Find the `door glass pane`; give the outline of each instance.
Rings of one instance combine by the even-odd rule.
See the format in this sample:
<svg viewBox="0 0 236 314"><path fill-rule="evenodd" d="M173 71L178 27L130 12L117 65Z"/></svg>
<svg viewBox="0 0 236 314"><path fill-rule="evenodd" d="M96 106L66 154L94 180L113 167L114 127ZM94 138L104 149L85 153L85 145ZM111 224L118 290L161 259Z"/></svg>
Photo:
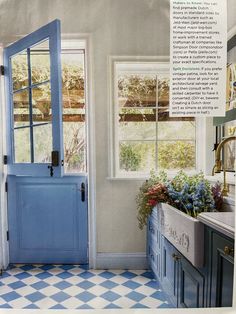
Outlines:
<svg viewBox="0 0 236 314"><path fill-rule="evenodd" d="M37 126L33 127L34 148L34 162L37 163L50 163L51 161L52 141L52 126L51 124L47 124L45 125Z"/></svg>
<svg viewBox="0 0 236 314"><path fill-rule="evenodd" d="M27 55L27 51L22 51L22 52L12 57L11 58L12 78L13 91L18 90L24 88L28 86L28 66Z"/></svg>
<svg viewBox="0 0 236 314"><path fill-rule="evenodd" d="M38 123L51 121L52 118L51 113L51 95L50 86L49 82L44 84L37 86L39 87L32 88L32 98L33 124L37 124Z"/></svg>
<svg viewBox="0 0 236 314"><path fill-rule="evenodd" d="M28 90L23 90L25 91L18 92L13 94L13 98L14 122L14 127L25 126L23 125L28 125L30 124L29 115L29 95Z"/></svg>
<svg viewBox="0 0 236 314"><path fill-rule="evenodd" d="M66 173L79 172L86 172L86 132L85 117L86 113L85 106L85 90L84 49L72 52L64 52L62 55L62 81L63 103L63 124L64 146L64 168Z"/></svg>
<svg viewBox="0 0 236 314"><path fill-rule="evenodd" d="M28 128L15 129L14 132L14 142L15 158L15 162L18 163L29 163L31 162L30 147L30 128L26 127Z"/></svg>
<svg viewBox="0 0 236 314"><path fill-rule="evenodd" d="M50 65L49 44L49 40L47 40L43 42L30 48L30 52L31 70L31 78L32 84L36 84L44 82L49 80L50 78Z"/></svg>

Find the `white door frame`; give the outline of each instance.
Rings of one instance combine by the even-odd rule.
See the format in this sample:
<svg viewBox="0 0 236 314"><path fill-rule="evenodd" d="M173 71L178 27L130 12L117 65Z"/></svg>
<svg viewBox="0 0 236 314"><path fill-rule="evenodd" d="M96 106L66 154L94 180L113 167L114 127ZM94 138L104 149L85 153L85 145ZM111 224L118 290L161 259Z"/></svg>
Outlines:
<svg viewBox="0 0 236 314"><path fill-rule="evenodd" d="M88 184L88 243L89 265L90 268L96 268L96 173L95 150L95 115L93 103L94 103L93 80L92 47L91 34L65 35L62 34L62 40L83 40L85 43L85 58L86 80L85 84L89 87L86 88L87 110L86 118L87 136L87 150ZM9 248L7 238L8 223L7 218L7 195L5 191L5 185L7 173L6 165L5 167L1 161L0 166L0 174L1 178L0 185L0 268L6 269L9 263ZM6 155L6 123L4 117L6 116L5 109L4 82L4 76L0 76L0 131L2 135L0 137L0 156ZM0 65L3 65L3 47L0 45Z"/></svg>

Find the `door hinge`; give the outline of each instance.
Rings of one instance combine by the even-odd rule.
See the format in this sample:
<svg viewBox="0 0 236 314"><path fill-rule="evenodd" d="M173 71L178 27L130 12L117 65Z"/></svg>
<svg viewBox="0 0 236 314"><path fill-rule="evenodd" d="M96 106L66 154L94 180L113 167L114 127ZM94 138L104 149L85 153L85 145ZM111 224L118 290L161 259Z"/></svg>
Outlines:
<svg viewBox="0 0 236 314"><path fill-rule="evenodd" d="M8 192L8 182L5 182L5 192Z"/></svg>
<svg viewBox="0 0 236 314"><path fill-rule="evenodd" d="M5 68L2 64L0 67L0 71L1 75L5 75Z"/></svg>
<svg viewBox="0 0 236 314"><path fill-rule="evenodd" d="M8 242L9 240L9 231L6 232L7 240Z"/></svg>
<svg viewBox="0 0 236 314"><path fill-rule="evenodd" d="M4 155L3 157L3 161L4 165L7 165L8 161L8 159L7 155Z"/></svg>

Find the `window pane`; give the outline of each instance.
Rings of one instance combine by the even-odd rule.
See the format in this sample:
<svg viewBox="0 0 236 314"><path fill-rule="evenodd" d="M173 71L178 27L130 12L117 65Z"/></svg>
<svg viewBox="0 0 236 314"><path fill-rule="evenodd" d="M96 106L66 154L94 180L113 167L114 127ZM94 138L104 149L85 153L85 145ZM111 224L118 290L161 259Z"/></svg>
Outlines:
<svg viewBox="0 0 236 314"><path fill-rule="evenodd" d="M85 140L86 136L85 123L71 122L67 123L63 123L64 141L64 166L66 172L86 172L86 144Z"/></svg>
<svg viewBox="0 0 236 314"><path fill-rule="evenodd" d="M31 70L31 78L32 84L35 84L40 83L46 81L50 79L50 65L49 44L49 40L47 40L43 42L30 48L30 52Z"/></svg>
<svg viewBox="0 0 236 314"><path fill-rule="evenodd" d="M129 109L123 108L120 110L119 117L119 121L122 122L155 122L156 120L156 109L148 109L150 108L144 109L140 109L134 108L136 109Z"/></svg>
<svg viewBox="0 0 236 314"><path fill-rule="evenodd" d="M84 51L70 52L62 53L62 77L63 89L62 87L63 95L63 123L64 145L64 158L65 172L69 173L76 172L86 172L86 145L85 106L85 83L84 60Z"/></svg>
<svg viewBox="0 0 236 314"><path fill-rule="evenodd" d="M24 128L20 129L15 129L14 132L14 141L15 159L15 163L29 163L31 162L30 149L30 128Z"/></svg>
<svg viewBox="0 0 236 314"><path fill-rule="evenodd" d="M158 109L158 121L194 121L195 119L196 118L188 117L170 117L169 114L169 108L160 108L162 109Z"/></svg>
<svg viewBox="0 0 236 314"><path fill-rule="evenodd" d="M158 106L161 107L168 107L169 105L169 77L158 77Z"/></svg>
<svg viewBox="0 0 236 314"><path fill-rule="evenodd" d="M51 121L51 96L50 85L51 84L47 83L34 88L32 88L32 100L33 120L33 124L35 124L41 122L46 122Z"/></svg>
<svg viewBox="0 0 236 314"><path fill-rule="evenodd" d="M195 138L195 121L171 121L166 122L158 122L158 126L157 124L158 130L157 134L159 140L194 140Z"/></svg>
<svg viewBox="0 0 236 314"><path fill-rule="evenodd" d="M190 170L195 168L195 142L189 141L160 141L162 142L158 142L158 168L161 169L175 170L177 169Z"/></svg>
<svg viewBox="0 0 236 314"><path fill-rule="evenodd" d="M14 127L28 125L30 124L29 119L29 97L28 90L23 90L25 91L18 92L13 94L13 100L14 120Z"/></svg>
<svg viewBox="0 0 236 314"><path fill-rule="evenodd" d="M119 131L118 135L120 140L155 140L156 138L156 123L154 122L125 122L123 123L119 123Z"/></svg>
<svg viewBox="0 0 236 314"><path fill-rule="evenodd" d="M22 52L16 55L11 58L12 76L13 91L18 90L24 88L28 86L28 68L27 53L26 51L22 51Z"/></svg>
<svg viewBox="0 0 236 314"><path fill-rule="evenodd" d="M33 128L34 148L34 162L37 163L47 163L51 162L52 142L52 125L50 124L45 124L47 125L36 126Z"/></svg>
<svg viewBox="0 0 236 314"><path fill-rule="evenodd" d="M131 75L119 75L118 80L118 102L120 107L156 107L156 84L157 84L155 75L146 75L135 74Z"/></svg>
<svg viewBox="0 0 236 314"><path fill-rule="evenodd" d="M134 171L147 172L149 173L151 169L155 169L155 152L156 146L154 141L146 142L136 141L128 142L130 141L126 141L124 142L120 142L119 147L119 160L120 170L128 172L129 171Z"/></svg>

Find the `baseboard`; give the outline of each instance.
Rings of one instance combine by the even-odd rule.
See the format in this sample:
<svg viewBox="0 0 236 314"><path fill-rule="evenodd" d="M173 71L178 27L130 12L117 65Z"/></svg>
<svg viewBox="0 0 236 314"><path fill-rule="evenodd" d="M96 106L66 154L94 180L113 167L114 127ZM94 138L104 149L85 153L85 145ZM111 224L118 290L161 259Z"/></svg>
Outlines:
<svg viewBox="0 0 236 314"><path fill-rule="evenodd" d="M139 253L97 253L96 260L96 269L147 269L148 267L146 255L146 253L142 253L137 252Z"/></svg>

